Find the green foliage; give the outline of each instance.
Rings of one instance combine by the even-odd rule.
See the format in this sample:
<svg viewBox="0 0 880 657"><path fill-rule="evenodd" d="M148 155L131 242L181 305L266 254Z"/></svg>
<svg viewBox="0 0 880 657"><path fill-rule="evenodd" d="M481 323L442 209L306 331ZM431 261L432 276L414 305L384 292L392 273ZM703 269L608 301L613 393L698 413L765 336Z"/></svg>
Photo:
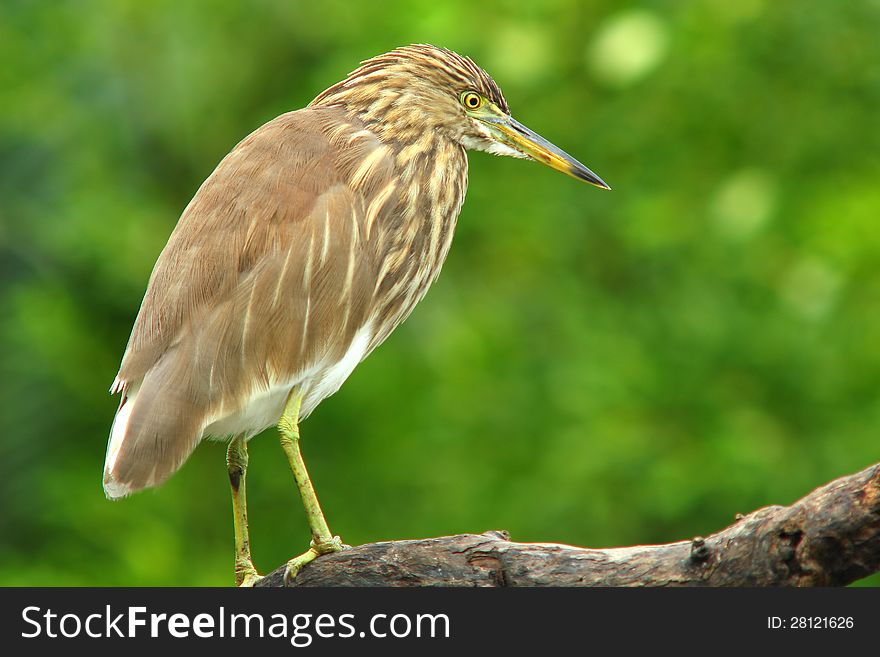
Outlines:
<svg viewBox="0 0 880 657"><path fill-rule="evenodd" d="M470 190L449 261L439 281L415 313L302 427L304 452L332 528L349 543L505 528L518 540L601 546L675 540L720 529L738 512L793 500L821 483L880 461L880 313L880 130L880 2L860 0L827 3L695 1L407 2L127 2L5 2L0 10L0 400L0 584L223 585L232 580L232 532L223 448L207 443L166 486L114 504L104 499L100 483L105 444L116 403L107 394L153 263L184 206L219 159L245 134L285 110L300 107L367 57L408 42L432 42L470 55L498 79L517 118L586 163L615 188L606 194L534 164L473 154ZM249 491L253 545L258 569L275 567L307 545L307 527L275 436L270 432L252 441Z"/></svg>

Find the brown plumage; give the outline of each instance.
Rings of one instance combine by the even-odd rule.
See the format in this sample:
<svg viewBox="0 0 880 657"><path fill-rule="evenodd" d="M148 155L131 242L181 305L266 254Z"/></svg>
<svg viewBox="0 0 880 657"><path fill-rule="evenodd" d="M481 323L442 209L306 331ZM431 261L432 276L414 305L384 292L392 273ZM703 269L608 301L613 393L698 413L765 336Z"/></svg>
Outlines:
<svg viewBox="0 0 880 657"><path fill-rule="evenodd" d="M187 206L155 266L112 390L123 397L110 434L103 486L111 498L159 484L179 468L203 437L251 436L278 422L292 393L302 394L299 418L307 416L321 400L335 392L356 365L408 316L437 276L448 252L467 185L467 148L537 160L598 185L605 186L593 173L512 119L506 102L496 83L472 61L444 49L421 45L402 48L368 60L344 80L321 93L308 107L279 116L247 136L220 163Z"/></svg>

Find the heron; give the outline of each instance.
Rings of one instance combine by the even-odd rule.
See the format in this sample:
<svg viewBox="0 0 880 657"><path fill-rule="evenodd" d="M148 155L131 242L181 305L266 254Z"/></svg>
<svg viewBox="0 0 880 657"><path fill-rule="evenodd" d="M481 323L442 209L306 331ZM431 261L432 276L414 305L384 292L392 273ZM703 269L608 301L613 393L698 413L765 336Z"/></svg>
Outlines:
<svg viewBox="0 0 880 657"><path fill-rule="evenodd" d="M283 114L250 133L223 158L183 211L153 269L111 392L121 396L109 436L102 483L107 498L117 499L168 480L204 439L228 440L226 465L232 493L236 585L253 586L261 578L252 561L248 529L246 487L248 440L274 424L301 497L311 533L310 547L286 564L285 583L316 557L343 549L343 543L329 529L300 451L300 423L325 399L337 391L353 370L405 320L435 281L448 254L467 188L468 150L533 160L605 190L611 188L587 167L513 118L497 82L470 59L444 48L417 43L366 60L346 78L323 91L305 108Z"/></svg>

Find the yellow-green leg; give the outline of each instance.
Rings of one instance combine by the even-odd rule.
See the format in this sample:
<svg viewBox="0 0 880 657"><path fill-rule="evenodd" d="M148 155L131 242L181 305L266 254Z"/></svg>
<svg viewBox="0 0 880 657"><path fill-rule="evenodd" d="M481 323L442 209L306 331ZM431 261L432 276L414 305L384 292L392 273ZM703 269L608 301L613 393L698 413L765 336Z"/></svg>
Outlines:
<svg viewBox="0 0 880 657"><path fill-rule="evenodd" d="M255 569L251 556L247 515L246 484L246 475L248 462L247 445L243 437L239 436L232 439L227 450L227 465L232 494L235 544L235 581L237 586L247 587L252 586L262 578Z"/></svg>
<svg viewBox="0 0 880 657"><path fill-rule="evenodd" d="M302 398L300 391L294 391L290 397L278 425L281 445L286 455L300 493L310 528L312 537L309 550L288 562L284 580L286 584L293 580L300 569L321 555L339 551L344 547L339 537L332 535L325 519L310 479L299 448L299 414Z"/></svg>

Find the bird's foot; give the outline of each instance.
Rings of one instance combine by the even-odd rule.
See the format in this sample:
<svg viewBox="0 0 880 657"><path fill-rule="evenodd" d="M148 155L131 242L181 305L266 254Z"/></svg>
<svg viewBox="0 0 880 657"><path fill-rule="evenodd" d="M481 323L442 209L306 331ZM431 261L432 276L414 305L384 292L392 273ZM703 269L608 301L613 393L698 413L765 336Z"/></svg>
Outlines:
<svg viewBox="0 0 880 657"><path fill-rule="evenodd" d="M319 556L336 552L351 547L342 543L340 537L336 536L329 540L321 542L312 540L308 551L292 559L287 563L283 580L285 586L289 586L293 581L302 567L313 561Z"/></svg>
<svg viewBox="0 0 880 657"><path fill-rule="evenodd" d="M343 543L342 542L339 536L335 536L328 540L320 543L312 541L309 548L315 549L318 555L329 554L352 548L351 546Z"/></svg>
<svg viewBox="0 0 880 657"><path fill-rule="evenodd" d="M242 588L252 588L265 577L258 573L252 564L247 564L239 568L236 568L235 578L237 587Z"/></svg>

